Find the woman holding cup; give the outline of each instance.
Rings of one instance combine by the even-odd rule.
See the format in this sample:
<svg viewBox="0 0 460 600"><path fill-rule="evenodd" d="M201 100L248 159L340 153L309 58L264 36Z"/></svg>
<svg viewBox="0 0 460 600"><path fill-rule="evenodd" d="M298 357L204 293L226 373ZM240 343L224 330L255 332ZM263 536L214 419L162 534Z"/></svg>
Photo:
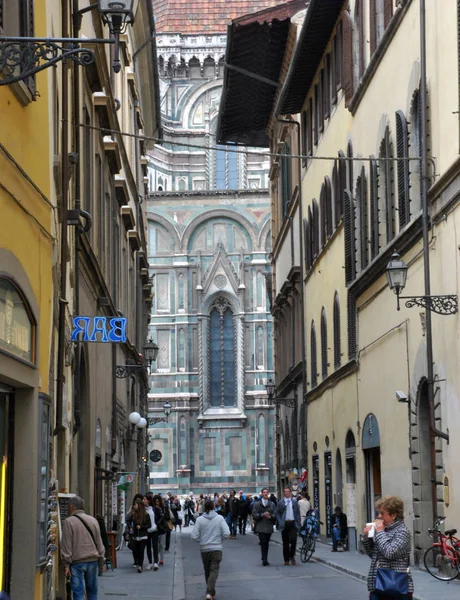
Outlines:
<svg viewBox="0 0 460 600"><path fill-rule="evenodd" d="M414 586L409 567L410 563L411 539L410 533L404 523L404 505L402 500L395 496L385 496L375 503L378 511L378 517L374 523L368 523L364 529L363 545L371 560L371 564L367 580L370 600L391 600L392 598L409 599L413 596ZM395 586L402 592L397 595L393 592L388 591L391 585Z"/></svg>

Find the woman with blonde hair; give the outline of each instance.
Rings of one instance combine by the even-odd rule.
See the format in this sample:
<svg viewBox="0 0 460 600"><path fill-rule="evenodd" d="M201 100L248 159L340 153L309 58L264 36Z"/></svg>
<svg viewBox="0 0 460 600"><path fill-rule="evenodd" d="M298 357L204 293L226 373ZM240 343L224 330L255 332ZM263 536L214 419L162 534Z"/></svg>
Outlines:
<svg viewBox="0 0 460 600"><path fill-rule="evenodd" d="M366 553L371 557L371 564L367 580L370 600L389 600L396 597L407 600L413 597L414 585L410 570L411 535L404 522L404 505L402 500L395 496L384 496L375 504L378 511L378 519L373 523L365 526L363 543Z"/></svg>

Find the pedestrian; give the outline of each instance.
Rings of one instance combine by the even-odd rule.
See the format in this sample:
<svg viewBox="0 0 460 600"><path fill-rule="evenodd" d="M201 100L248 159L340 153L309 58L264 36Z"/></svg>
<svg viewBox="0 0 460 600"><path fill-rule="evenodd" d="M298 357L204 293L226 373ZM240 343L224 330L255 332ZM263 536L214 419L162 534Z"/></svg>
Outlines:
<svg viewBox="0 0 460 600"><path fill-rule="evenodd" d="M138 573L142 573L143 567L144 557L148 539L148 534L153 532L153 528L150 516L145 507L143 499L138 499L134 504L130 523L131 539L133 546L133 550Z"/></svg>
<svg viewBox="0 0 460 600"><path fill-rule="evenodd" d="M238 519L238 527L240 535L246 535L246 530L249 510L249 506L250 502L241 489L239 492Z"/></svg>
<svg viewBox="0 0 460 600"><path fill-rule="evenodd" d="M166 534L168 527L167 521L165 516L164 503L162 497L159 495L155 495L153 498L153 505L155 517L155 521L157 526L158 534L159 566L163 566L164 564L165 542Z"/></svg>
<svg viewBox="0 0 460 600"><path fill-rule="evenodd" d="M220 496L215 503L215 509L217 513L225 518L225 500L223 496Z"/></svg>
<svg viewBox="0 0 460 600"><path fill-rule="evenodd" d="M273 526L276 520L276 505L268 499L269 493L268 488L262 488L260 500L255 502L252 513L255 523L255 532L259 537L261 549L261 557L263 566L269 566L268 557L268 552L270 539L273 532Z"/></svg>
<svg viewBox="0 0 460 600"><path fill-rule="evenodd" d="M200 494L199 498L197 502L196 511L197 509L198 516L200 516L203 514L204 510L205 499L203 494Z"/></svg>
<svg viewBox="0 0 460 600"><path fill-rule="evenodd" d="M85 513L83 499L78 496L72 496L69 501L68 509L69 515L63 522L62 535L60 546L61 555L66 577L71 577L71 587L74 600L97 600L98 593L98 578L99 570L104 571L105 551L100 532L99 526L95 518Z"/></svg>
<svg viewBox="0 0 460 600"><path fill-rule="evenodd" d="M189 492L189 496L185 501L184 505L185 517L185 522L184 527L188 527L191 521L195 525L195 504L193 496L193 492Z"/></svg>
<svg viewBox="0 0 460 600"><path fill-rule="evenodd" d="M182 510L180 500L178 495L174 495L173 499L170 506L171 511L174 517L174 530L176 531L178 525L181 533L182 527Z"/></svg>
<svg viewBox="0 0 460 600"><path fill-rule="evenodd" d="M149 493L144 496L143 499L146 510L150 517L151 523L151 531L148 532L148 537L146 546L148 562L147 570L158 570L158 537L159 535L155 520L155 516L153 506L153 495Z"/></svg>
<svg viewBox="0 0 460 600"><path fill-rule="evenodd" d="M301 497L298 501L299 511L300 509L301 523L303 527L303 525L306 517L309 510L311 510L311 506L310 497L306 491L302 491Z"/></svg>
<svg viewBox="0 0 460 600"><path fill-rule="evenodd" d="M367 580L370 600L389 600L390 594L385 596L385 586L380 586L377 594L377 577L379 569L389 570L407 574L407 594L397 596L402 600L412 599L414 588L413 580L410 569L411 535L404 522L404 505L402 500L395 496L384 496L375 504L378 511L378 518L373 524L365 526L363 544L366 552L371 558L371 564Z"/></svg>
<svg viewBox="0 0 460 600"><path fill-rule="evenodd" d="M290 487L286 486L283 491L285 497L279 501L277 507L277 518L279 529L281 533L283 545L284 566L288 566L290 562L294 567L296 564L295 556L297 539L297 535L301 528L301 523L300 510L297 501L292 495Z"/></svg>
<svg viewBox="0 0 460 600"><path fill-rule="evenodd" d="M173 521L173 515L170 509L170 495L171 494L167 493L163 500L164 506L165 517L168 525L165 536L165 553L169 553L170 546L171 534L173 527L172 519Z"/></svg>
<svg viewBox="0 0 460 600"><path fill-rule="evenodd" d="M347 518L346 514L342 512L342 509L336 505L334 513L331 517L331 524L333 544L332 552L337 552L338 544L343 542L346 538L348 533Z"/></svg>
<svg viewBox="0 0 460 600"><path fill-rule="evenodd" d="M133 556L133 567L137 567L135 555L134 550L134 544L130 543L131 541L131 534L129 524L131 522L132 518L133 509L134 505L137 500L143 500L143 495L139 493L136 493L133 498L131 507L125 518L126 527L125 530L126 539L128 543L128 547L131 549Z"/></svg>
<svg viewBox="0 0 460 600"><path fill-rule="evenodd" d="M236 495L236 491L231 489L230 494L227 503L227 513L226 520L230 530L230 539L236 539L238 518L239 506L239 500Z"/></svg>
<svg viewBox="0 0 460 600"><path fill-rule="evenodd" d="M197 519L194 529L190 537L200 544L201 555L205 573L206 587L206 600L214 600L216 594L215 587L219 572L220 564L222 560L222 547L223 539L229 536L230 532L224 518L216 513L214 509L214 503L211 499L205 502L203 515Z"/></svg>

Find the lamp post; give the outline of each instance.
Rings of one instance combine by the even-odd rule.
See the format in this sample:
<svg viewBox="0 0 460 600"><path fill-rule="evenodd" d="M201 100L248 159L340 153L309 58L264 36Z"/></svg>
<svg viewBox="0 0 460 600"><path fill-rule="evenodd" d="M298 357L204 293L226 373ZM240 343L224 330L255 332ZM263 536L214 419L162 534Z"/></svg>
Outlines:
<svg viewBox="0 0 460 600"><path fill-rule="evenodd" d="M402 296L400 295L406 284L407 278L408 266L400 257L396 250L395 250L386 269L386 273L389 286L397 296L397 310L400 310L400 299L406 300L405 306L409 308L415 306L419 306L429 311L443 315L452 315L458 313L458 297L455 295L436 295L410 296Z"/></svg>
<svg viewBox="0 0 460 600"><path fill-rule="evenodd" d="M172 408L170 403L166 401L163 406L163 409L166 416L164 417L159 417L149 418L147 419L149 427L161 422L168 422L170 414L171 414L171 408Z"/></svg>
<svg viewBox="0 0 460 600"><path fill-rule="evenodd" d="M57 38L17 37L0 36L0 85L9 85L23 80L61 61L71 60L78 65L86 66L94 63L95 57L93 50L81 46L82 43L109 44L115 44L115 51L113 63L113 71L118 73L121 67L119 59L119 37L126 29L129 24L133 24L139 0L98 0L98 2L76 12L73 16L74 27L80 30L82 15L86 12L97 9L103 21L108 27L115 39L86 39L65 37Z"/></svg>
<svg viewBox="0 0 460 600"><path fill-rule="evenodd" d="M283 405L289 408L297 408L297 391L294 387L294 396L291 398L286 398L278 397L275 390L276 386L274 380L270 377L265 385L265 386L269 400L274 402L277 405Z"/></svg>
<svg viewBox="0 0 460 600"><path fill-rule="evenodd" d="M146 371L146 364L127 364L125 365L116 365L116 378L125 378L131 375L135 375L143 371ZM150 338L144 347L144 359L148 364L150 371L152 362L156 361L159 352L159 348Z"/></svg>

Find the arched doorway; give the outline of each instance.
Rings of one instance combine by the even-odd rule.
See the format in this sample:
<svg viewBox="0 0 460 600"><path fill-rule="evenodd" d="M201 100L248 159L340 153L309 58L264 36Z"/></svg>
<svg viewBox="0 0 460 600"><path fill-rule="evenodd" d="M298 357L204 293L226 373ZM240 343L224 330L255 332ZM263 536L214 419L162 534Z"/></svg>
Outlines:
<svg viewBox="0 0 460 600"><path fill-rule="evenodd" d="M366 418L364 423L362 437L362 446L365 456L366 482L366 496L367 518L368 522L373 521L375 514L375 502L382 496L381 475L380 446L380 438L378 422L374 414L370 413Z"/></svg>
<svg viewBox="0 0 460 600"><path fill-rule="evenodd" d="M335 498L335 505L343 509L343 481L342 462L340 449L337 449L336 453L335 468L335 487L336 491Z"/></svg>
<svg viewBox="0 0 460 600"><path fill-rule="evenodd" d="M91 494L90 457L91 439L93 432L90 428L90 413L88 397L88 377L86 357L84 349L80 348L80 354L79 377L78 420L79 424L77 446L77 464L73 463L77 470L77 484L78 494L85 499L88 505Z"/></svg>
<svg viewBox="0 0 460 600"><path fill-rule="evenodd" d="M354 433L350 430L346 434L345 447L346 475L346 509L348 528L348 542L349 550L356 550L357 546L357 538L356 534L357 522L357 501L356 478L356 445Z"/></svg>

